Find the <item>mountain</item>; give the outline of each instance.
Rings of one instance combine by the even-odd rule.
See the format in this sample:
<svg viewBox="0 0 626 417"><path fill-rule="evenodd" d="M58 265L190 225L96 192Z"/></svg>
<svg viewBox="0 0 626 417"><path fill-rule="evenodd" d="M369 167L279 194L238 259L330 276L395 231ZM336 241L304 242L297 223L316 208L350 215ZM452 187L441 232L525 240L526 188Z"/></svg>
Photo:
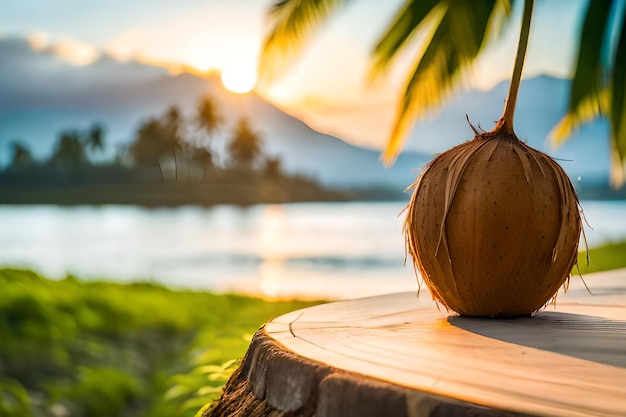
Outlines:
<svg viewBox="0 0 626 417"><path fill-rule="evenodd" d="M164 69L130 61L122 63L105 56L88 66L76 67L51 54L33 50L25 40L14 38L2 38L0 42L0 61L11 63L0 68L0 139L4 144L0 157L0 163L8 163L8 142L18 139L29 145L35 156L42 158L49 156L59 131L69 128L86 128L93 122L101 122L106 126L109 157L117 147L129 143L140 123L148 117L160 115L172 105L178 106L184 114L191 115L201 97L207 94L215 99L228 126L233 125L240 116L248 117L252 127L262 135L265 152L273 156L281 156L284 170L314 178L325 184L337 186L380 187L390 186L401 190L413 181L416 171L431 157L417 152L409 152L403 155L392 169L385 169L380 162L378 151L356 147L334 137L316 132L303 123L254 94L236 95L224 90L217 74L201 77L187 73L172 76ZM221 134L222 143L227 139L228 127Z"/></svg>
<svg viewBox="0 0 626 417"><path fill-rule="evenodd" d="M569 94L570 80L562 79L544 75L524 80L520 87L515 119L515 130L519 138L531 146L544 152L557 159L572 179L595 183L606 183L608 179L608 169L610 157L609 126L606 120L597 120L583 127L561 146L554 148L549 142L549 134L566 112ZM456 93L436 116L426 121L417 123L411 133L407 148L436 154L473 137L473 133L467 123L466 114L474 126L480 125L486 130L491 130L502 113L509 85L507 81L500 83L488 91L469 90Z"/></svg>
<svg viewBox="0 0 626 417"><path fill-rule="evenodd" d="M246 116L263 138L265 152L282 158L283 166L287 171L315 178L327 185L366 187L391 187L400 191L413 181L421 167L435 154L473 137L465 118L466 113L472 122L489 130L501 113L509 83L502 83L489 91L462 91L451 97L445 108L429 120L416 124L406 149L391 169L384 168L379 160L379 151L357 147L334 137L316 132L305 124L255 94L235 95L226 91L216 74L201 77L187 73L173 76L162 68L133 61L119 62L105 55L90 65L79 67L68 63L52 53L33 50L26 40L15 38L0 38L0 132L0 165L8 163L8 142L18 139L29 145L35 156L42 158L48 156L60 131L68 128L86 128L93 122L103 123L107 129L108 157L112 156L116 148L129 143L140 123L148 117L160 115L172 105L178 106L187 115L191 115L202 95L209 94L215 99L228 125L233 125L239 117ZM547 144L547 135L565 113L569 81L545 76L524 80L520 91L516 121L516 132L531 145L557 158L572 178L590 182L606 182L608 174L609 147L607 122L600 120L585 127L563 146L555 150ZM224 143L229 133L228 126L218 139Z"/></svg>

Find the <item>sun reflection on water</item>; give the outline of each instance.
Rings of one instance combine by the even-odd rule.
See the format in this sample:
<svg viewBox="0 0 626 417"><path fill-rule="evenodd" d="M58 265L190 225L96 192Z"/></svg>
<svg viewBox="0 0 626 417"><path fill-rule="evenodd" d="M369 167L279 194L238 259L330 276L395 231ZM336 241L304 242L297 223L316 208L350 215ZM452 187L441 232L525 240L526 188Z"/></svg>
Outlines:
<svg viewBox="0 0 626 417"><path fill-rule="evenodd" d="M287 258L286 247L288 241L287 234L287 217L282 207L277 205L268 205L264 209L259 220L259 227L257 253L261 261L258 272L258 283L260 291L265 297L276 298L281 295L281 291L282 283L285 279L285 262Z"/></svg>
<svg viewBox="0 0 626 417"><path fill-rule="evenodd" d="M262 261L284 261L286 256L287 226L287 217L282 207L275 205L269 205L264 208L258 223L258 244L257 253Z"/></svg>
<svg viewBox="0 0 626 417"><path fill-rule="evenodd" d="M260 293L266 298L273 299L277 299L281 297L282 293L283 282L285 281L285 271L284 262L281 260L264 260L259 267L258 275L259 287Z"/></svg>
<svg viewBox="0 0 626 417"><path fill-rule="evenodd" d="M123 282L141 280L154 281L177 288L192 288L220 292L235 292L271 298L346 299L398 291L417 291L417 284L411 266L404 264L404 243L401 231L403 218L398 216L404 202L356 203L304 203L243 208L228 206L206 208L146 209L128 206L78 207L34 206L0 207L0 265L33 269L51 278L61 279L69 272L84 279L106 279ZM586 216L594 230L586 229L590 247L626 237L625 206L623 201L606 202L582 201Z"/></svg>

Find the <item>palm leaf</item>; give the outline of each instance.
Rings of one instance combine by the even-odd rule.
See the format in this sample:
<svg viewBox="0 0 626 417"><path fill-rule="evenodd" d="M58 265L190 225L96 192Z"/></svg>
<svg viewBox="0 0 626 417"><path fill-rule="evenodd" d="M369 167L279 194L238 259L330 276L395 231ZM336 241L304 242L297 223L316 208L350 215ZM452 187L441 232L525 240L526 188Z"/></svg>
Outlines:
<svg viewBox="0 0 626 417"><path fill-rule="evenodd" d="M626 163L626 105L625 101L626 89L626 7L622 7L621 26L621 31L618 39L614 63L612 70L612 97L610 117L611 125L612 153L613 154L611 175L612 181L615 185L622 185L625 177Z"/></svg>
<svg viewBox="0 0 626 417"><path fill-rule="evenodd" d="M405 84L405 93L400 97L391 134L382 159L389 164L394 160L413 124L439 105L464 78L466 71L488 42L497 36L500 27L510 15L513 0L405 0L404 6L399 10L373 51L372 76L383 74L400 54L417 41L422 43ZM626 170L626 7L621 0L589 0L581 34L579 51L575 68L567 114L549 135L554 143L559 144L581 125L600 116L608 117L611 125L612 175L613 183L624 182ZM259 65L261 79L270 82L286 70L314 32L328 17L333 10L349 0L278 0L269 13L271 28L264 42Z"/></svg>
<svg viewBox="0 0 626 417"><path fill-rule="evenodd" d="M289 68L306 43L316 30L327 18L336 7L348 1L346 0L281 0L273 4L268 15L270 29L264 40L260 56L259 69L259 78L266 82L272 82Z"/></svg>
<svg viewBox="0 0 626 417"><path fill-rule="evenodd" d="M436 23L436 16L434 16L437 10L442 8L443 4L440 0L412 0L405 3L378 42L373 53L373 60L372 75L375 76L386 70L390 63L406 45L411 43L421 26L431 26Z"/></svg>
<svg viewBox="0 0 626 417"><path fill-rule="evenodd" d="M406 135L413 122L441 103L443 99L461 79L464 72L471 64L485 44L497 34L504 17L510 15L512 0L407 0L376 45L373 54L372 75L383 73L400 53L415 40L418 33L425 33L424 44L416 59L413 71L407 80L406 92L400 101L392 133L383 157L387 162L391 162L399 151ZM281 0L274 4L269 13L270 29L264 41L260 57L259 74L261 81L272 82L280 74L287 70L313 33L335 8L348 0Z"/></svg>
<svg viewBox="0 0 626 417"><path fill-rule="evenodd" d="M585 17L581 34L575 74L571 86L568 112L551 133L550 137L553 144L558 145L566 139L579 125L588 122L605 113L608 108L608 90L602 88L603 83L601 55L609 21L612 0L597 0L589 3Z"/></svg>
<svg viewBox="0 0 626 417"><path fill-rule="evenodd" d="M576 107L568 110L568 112L552 130L549 134L550 142L555 146L559 146L565 141L582 125L592 121L599 116L604 115L610 107L610 92L607 86L595 94L590 95L581 99Z"/></svg>
<svg viewBox="0 0 626 417"><path fill-rule="evenodd" d="M425 115L430 110L440 105L458 83L484 46L493 38L503 19L510 10L510 2L492 0L476 1L449 0L441 2L436 6L440 11L432 7L422 21L435 27L432 35L426 42L422 53L418 54L414 67L408 78L404 94L400 100L391 134L382 159L388 164L393 162L414 122ZM389 47L383 48L385 44L403 46L405 42L396 41L391 37L393 26L387 33L389 41L384 38L379 42L379 51L386 51L386 55L377 60L378 67L383 66L399 51ZM395 21L402 20L400 14ZM403 35L399 32L395 37Z"/></svg>
<svg viewBox="0 0 626 417"><path fill-rule="evenodd" d="M626 107L624 101L626 90L626 31L625 22L626 8L617 0L595 0L589 2L580 36L578 56L571 88L568 112L548 136L554 145L559 145L582 125L591 121L600 116L608 117L611 127L611 182L617 186L623 184L625 175L624 168L626 161ZM618 35L616 47L611 48L614 35ZM621 25L621 32L616 32Z"/></svg>

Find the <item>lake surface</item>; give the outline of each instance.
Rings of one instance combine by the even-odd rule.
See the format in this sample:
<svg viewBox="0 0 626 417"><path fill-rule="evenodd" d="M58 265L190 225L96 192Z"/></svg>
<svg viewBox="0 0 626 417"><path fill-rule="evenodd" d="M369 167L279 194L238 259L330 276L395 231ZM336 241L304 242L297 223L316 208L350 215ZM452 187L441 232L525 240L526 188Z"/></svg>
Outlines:
<svg viewBox="0 0 626 417"><path fill-rule="evenodd" d="M40 206L0 206L0 265L31 268L51 278L61 278L70 273L85 279L103 279L123 282L150 281L172 286L224 292L233 291L273 297L291 297L335 299L351 298L400 291L416 291L418 287L411 264L404 266L404 240L401 232L404 202L351 202L347 203L310 203L254 206L250 207L218 206L210 208L188 207L168 209L148 209L130 206L74 207ZM626 239L626 201L582 201L588 225L585 229L590 246Z"/></svg>

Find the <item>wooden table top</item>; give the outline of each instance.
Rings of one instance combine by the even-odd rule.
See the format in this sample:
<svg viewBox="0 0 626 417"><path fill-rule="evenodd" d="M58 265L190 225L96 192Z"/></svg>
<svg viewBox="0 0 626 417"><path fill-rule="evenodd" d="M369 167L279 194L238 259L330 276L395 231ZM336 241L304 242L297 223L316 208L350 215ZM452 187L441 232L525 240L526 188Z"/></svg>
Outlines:
<svg viewBox="0 0 626 417"><path fill-rule="evenodd" d="M533 415L570 417L579 416L626 416L626 269L589 275L584 278L593 293L589 294L578 277L573 277L567 293L560 292L556 304L548 306L532 318L500 319L461 318L438 308L424 287L419 297L414 293L400 293L326 304L293 312L272 320L265 328L266 334L292 353L340 369L384 381L413 390L450 398L495 409Z"/></svg>

